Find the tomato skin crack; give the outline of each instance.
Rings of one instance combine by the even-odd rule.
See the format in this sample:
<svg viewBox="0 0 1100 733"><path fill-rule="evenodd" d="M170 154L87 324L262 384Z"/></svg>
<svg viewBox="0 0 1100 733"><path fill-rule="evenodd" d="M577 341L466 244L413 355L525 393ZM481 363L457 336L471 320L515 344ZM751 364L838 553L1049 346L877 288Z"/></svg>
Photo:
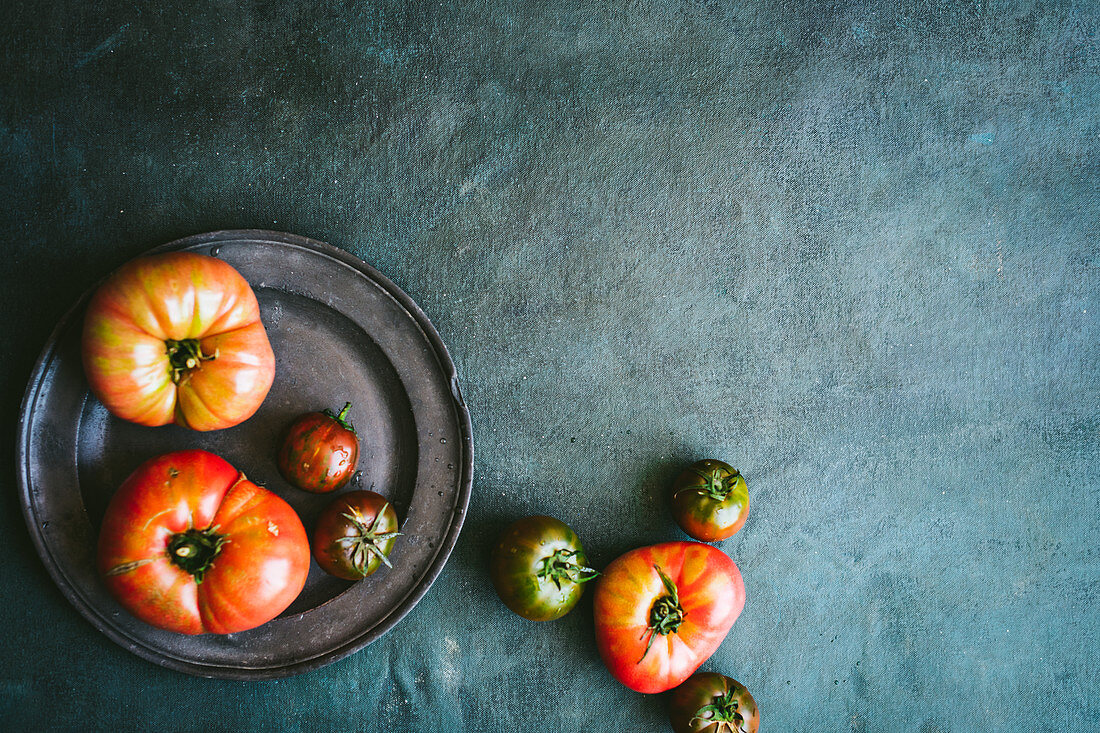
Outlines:
<svg viewBox="0 0 1100 733"><path fill-rule="evenodd" d="M105 574L109 577L125 574L133 571L144 565L154 561L157 558L145 558L145 559L124 563L107 570Z"/></svg>

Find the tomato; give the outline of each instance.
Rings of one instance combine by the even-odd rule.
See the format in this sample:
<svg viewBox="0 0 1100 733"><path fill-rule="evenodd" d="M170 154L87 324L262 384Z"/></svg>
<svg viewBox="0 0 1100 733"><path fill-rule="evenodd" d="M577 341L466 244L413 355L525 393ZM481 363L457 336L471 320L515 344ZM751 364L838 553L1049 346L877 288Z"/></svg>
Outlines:
<svg viewBox="0 0 1100 733"><path fill-rule="evenodd" d="M732 536L741 529L747 519L749 508L749 498L745 481L739 472L725 462L707 459L696 462L678 476L673 485L672 512L674 519L685 532L696 540L711 542L722 540Z"/></svg>
<svg viewBox="0 0 1100 733"><path fill-rule="evenodd" d="M275 363L255 295L243 277L223 260L191 252L173 252L139 258L124 265L101 285L90 300L84 321L82 354L85 372L92 392L115 416L143 425L158 426L173 423L204 432L236 425L253 415L266 397L274 379Z"/></svg>
<svg viewBox="0 0 1100 733"><path fill-rule="evenodd" d="M296 487L315 493L329 493L346 483L356 469L359 451L359 443L354 427L345 419L352 403L347 403L337 415L328 410L304 414L295 420L288 429L282 441L277 457L277 465L284 478Z"/></svg>
<svg viewBox="0 0 1100 733"><path fill-rule="evenodd" d="M695 674L671 692L669 703L669 716L674 733L755 733L759 730L760 716L756 701L742 684L728 677L715 673L706 672Z"/></svg>
<svg viewBox="0 0 1100 733"><path fill-rule="evenodd" d="M259 626L277 616L295 599L304 586L309 568L309 545L305 530L295 511L277 495L248 481L243 474L222 458L202 450L187 450L166 454L147 461L128 477L109 502L99 536L97 567L111 594L132 614L153 626L186 634L239 632Z"/></svg>
<svg viewBox="0 0 1100 733"><path fill-rule="evenodd" d="M491 578L498 595L507 607L524 618L536 621L554 620L568 613L583 595L584 583L595 578L599 573L590 567L577 535L567 524L548 516L532 516L517 520L502 533L491 554L490 567Z"/></svg>
<svg viewBox="0 0 1100 733"><path fill-rule="evenodd" d="M630 689L645 693L662 692L680 684L711 656L725 637L744 606L745 592L740 571L731 559L715 547L697 542L667 542L630 551L615 560L606 568L595 589L594 602L597 648L611 674Z"/></svg>
<svg viewBox="0 0 1100 733"><path fill-rule="evenodd" d="M358 490L339 494L322 512L318 519L312 538L311 547L314 558L326 573L349 580L359 580L373 573L383 564L392 567L389 557L399 532L399 521L392 506L385 497L373 491Z"/></svg>

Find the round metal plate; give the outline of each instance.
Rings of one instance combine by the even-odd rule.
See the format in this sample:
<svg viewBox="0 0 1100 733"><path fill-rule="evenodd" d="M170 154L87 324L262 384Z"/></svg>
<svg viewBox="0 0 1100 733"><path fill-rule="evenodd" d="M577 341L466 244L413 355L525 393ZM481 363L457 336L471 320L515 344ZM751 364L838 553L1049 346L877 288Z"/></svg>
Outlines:
<svg viewBox="0 0 1100 733"><path fill-rule="evenodd" d="M110 638L136 654L161 665L199 676L238 679L277 678L320 667L361 649L393 627L423 596L446 562L459 533L468 503L473 476L470 417L459 391L455 369L442 341L420 308L382 274L340 249L293 235L263 231L224 231L185 238L152 251L189 250L217 256L235 267L254 287L276 358L276 381L260 410L248 421L229 429L201 434L174 426L146 428L116 419L88 391L80 361L80 335L87 293L63 319L50 338L32 374L20 415L18 459L23 509L34 542L52 578L78 610ZM126 476L148 457L183 448L204 448L224 457L253 480L276 492L296 508L308 531L331 495L312 495L289 486L276 470L274 454L281 431L300 413L353 403L351 416L361 440L360 472L344 490L371 488L388 497L402 519L402 533L392 555L393 566L354 584L325 575L313 562L304 591L280 617L256 629L237 634L188 636L158 630L133 618L107 593L94 568L96 535L109 498Z"/></svg>

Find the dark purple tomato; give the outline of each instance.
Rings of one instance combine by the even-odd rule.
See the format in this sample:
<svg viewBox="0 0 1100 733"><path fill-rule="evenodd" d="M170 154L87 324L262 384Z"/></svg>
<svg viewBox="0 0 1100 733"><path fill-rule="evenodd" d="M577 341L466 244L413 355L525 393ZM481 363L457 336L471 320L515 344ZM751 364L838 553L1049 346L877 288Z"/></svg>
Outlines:
<svg viewBox="0 0 1100 733"><path fill-rule="evenodd" d="M760 714L755 700L744 686L731 678L715 673L704 672L694 674L670 693L669 706L670 722L675 733L757 733L760 722Z"/></svg>
<svg viewBox="0 0 1100 733"><path fill-rule="evenodd" d="M722 461L708 459L696 462L678 476L673 485L671 501L671 508L674 519L687 534L699 541L713 542L729 538L742 528L747 518L749 510L749 496L744 478L737 470Z"/></svg>
<svg viewBox="0 0 1100 733"><path fill-rule="evenodd" d="M359 580L373 573L382 565L392 567L389 557L399 532L399 521L392 506L385 497L372 491L358 490L339 494L322 512L316 524L311 541L312 554L320 567L329 574L348 580Z"/></svg>
<svg viewBox="0 0 1100 733"><path fill-rule="evenodd" d="M532 516L517 520L502 533L491 554L490 573L496 592L507 607L524 618L536 621L547 621L562 617L574 607L582 595L584 583L597 577L599 573L590 567L577 535L567 524L549 516Z"/></svg>
<svg viewBox="0 0 1100 733"><path fill-rule="evenodd" d="M285 434L277 456L277 464L280 472L287 481L298 488L315 493L329 493L344 485L356 470L359 450L358 438L352 425L345 419L352 403L347 403L338 415L328 410L303 414L292 423Z"/></svg>

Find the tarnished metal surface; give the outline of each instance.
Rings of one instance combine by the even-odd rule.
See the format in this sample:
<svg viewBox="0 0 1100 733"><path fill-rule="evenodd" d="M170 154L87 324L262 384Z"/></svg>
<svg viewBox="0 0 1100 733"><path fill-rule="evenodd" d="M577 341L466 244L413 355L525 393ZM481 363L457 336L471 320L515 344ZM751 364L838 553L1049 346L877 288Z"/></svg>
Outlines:
<svg viewBox="0 0 1100 733"><path fill-rule="evenodd" d="M340 249L296 236L265 231L223 231L191 237L163 246L156 251L183 249L215 255L235 266L254 287L276 358L276 381L259 412L240 426L203 434L176 427L146 428L116 419L88 392L80 361L80 330L87 294L64 318L50 338L29 383L20 418L19 467L24 513L39 553L63 593L99 629L127 649L158 664L200 676L262 679L289 675L321 666L362 648L395 625L425 593L445 563L461 528L471 489L472 447L469 415L459 393L454 366L437 333L419 307L383 275ZM305 590L283 615L262 627L241 634L190 637L157 630L133 618L108 595L94 571L94 548L99 524L111 494L134 468L153 455L184 448L203 448L223 456L251 478L282 496L297 510L308 530L331 495L312 495L289 486L275 468L275 449L281 431L301 412L338 407L352 401L351 418L361 438L360 471L345 489L370 487L390 498L402 519L402 533L392 557L394 565L354 584L325 575L313 562Z"/></svg>

